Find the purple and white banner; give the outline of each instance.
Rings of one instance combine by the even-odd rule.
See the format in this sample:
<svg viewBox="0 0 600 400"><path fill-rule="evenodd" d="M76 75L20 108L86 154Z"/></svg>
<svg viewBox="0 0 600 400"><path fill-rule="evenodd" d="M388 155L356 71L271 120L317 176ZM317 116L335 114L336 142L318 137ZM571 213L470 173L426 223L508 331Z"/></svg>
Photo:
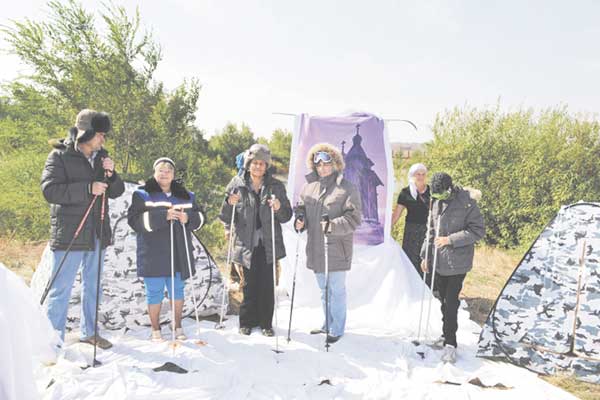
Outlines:
<svg viewBox="0 0 600 400"><path fill-rule="evenodd" d="M390 148L383 120L371 114L363 113L354 113L348 116L336 117L310 116L304 113L298 117L292 143L292 155L288 183L288 189L294 205L297 201L306 181L304 176L310 172L306 166L307 153L314 144L324 142L334 145L342 151L345 163L344 177L354 184L361 194L363 218L362 224L355 233L355 244L378 245L390 236L391 206L394 179Z"/></svg>

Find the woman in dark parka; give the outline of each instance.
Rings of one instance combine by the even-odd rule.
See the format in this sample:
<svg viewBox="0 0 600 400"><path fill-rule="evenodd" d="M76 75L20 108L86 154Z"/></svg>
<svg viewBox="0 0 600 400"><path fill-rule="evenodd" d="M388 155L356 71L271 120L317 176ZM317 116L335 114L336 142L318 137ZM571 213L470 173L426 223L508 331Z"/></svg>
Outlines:
<svg viewBox="0 0 600 400"><path fill-rule="evenodd" d="M152 341L159 342L163 340L160 329L159 320L161 306L166 286L170 298L175 300L175 332L177 340L185 340L186 337L181 326L181 320L184 300L184 281L190 277L188 261L194 275L193 249L185 246L184 230L188 245L192 243L191 232L198 229L203 225L204 217L196 202L194 193L187 191L175 178L175 163L170 159L165 157L155 160L153 177L135 191L132 197L132 203L128 211L128 223L137 234L137 275L143 278L146 291L149 315L152 327ZM173 238L175 281L175 293L172 293L171 270L171 224L173 224Z"/></svg>

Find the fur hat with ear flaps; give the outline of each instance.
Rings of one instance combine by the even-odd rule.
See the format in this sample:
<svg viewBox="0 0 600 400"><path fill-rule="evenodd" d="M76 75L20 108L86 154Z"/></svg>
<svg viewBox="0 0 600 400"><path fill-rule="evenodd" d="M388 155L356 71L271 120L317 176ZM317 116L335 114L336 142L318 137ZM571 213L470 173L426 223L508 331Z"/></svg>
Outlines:
<svg viewBox="0 0 600 400"><path fill-rule="evenodd" d="M98 112L91 118L91 126L94 132L101 132L106 134L112 129L112 125L110 117L107 113L103 112Z"/></svg>
<svg viewBox="0 0 600 400"><path fill-rule="evenodd" d="M92 139L97 132L107 133L111 130L112 126L110 118L108 114L104 112L99 112L89 109L85 109L80 111L76 118L75 127L77 131L74 137L78 144L84 143ZM74 136L72 132L70 136Z"/></svg>
<svg viewBox="0 0 600 400"><path fill-rule="evenodd" d="M78 114L76 118L75 125L74 138L76 142L80 144L86 142L90 140L95 136L95 132L92 126L92 120L97 113L95 110L89 109L82 109ZM73 133L70 134L73 136Z"/></svg>
<svg viewBox="0 0 600 400"><path fill-rule="evenodd" d="M314 157L315 153L323 151L328 153L332 157L333 161L334 170L340 173L343 172L345 165L341 151L334 146L328 143L318 143L313 146L309 151L307 155L306 166L311 171L315 171L315 166L313 162Z"/></svg>

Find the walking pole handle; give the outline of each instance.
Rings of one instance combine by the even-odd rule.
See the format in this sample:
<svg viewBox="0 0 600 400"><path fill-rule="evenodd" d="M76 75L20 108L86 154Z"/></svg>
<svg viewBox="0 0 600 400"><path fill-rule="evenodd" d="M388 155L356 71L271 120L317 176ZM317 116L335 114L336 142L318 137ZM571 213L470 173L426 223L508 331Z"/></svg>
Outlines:
<svg viewBox="0 0 600 400"><path fill-rule="evenodd" d="M230 195L234 195L238 194L239 190L238 187L233 187L230 192L226 192L225 194L228 198ZM234 205L229 204L228 200L227 202L230 206L234 207Z"/></svg>
<svg viewBox="0 0 600 400"><path fill-rule="evenodd" d="M330 221L328 214L323 214L321 218L321 220L324 224L323 229L323 233L325 234L329 233Z"/></svg>

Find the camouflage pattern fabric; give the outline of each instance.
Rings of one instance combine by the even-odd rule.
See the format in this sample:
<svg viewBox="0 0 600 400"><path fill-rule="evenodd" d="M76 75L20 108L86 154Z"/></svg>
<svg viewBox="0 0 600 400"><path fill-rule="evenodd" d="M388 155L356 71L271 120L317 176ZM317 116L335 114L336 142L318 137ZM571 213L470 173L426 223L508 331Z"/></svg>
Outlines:
<svg viewBox="0 0 600 400"><path fill-rule="evenodd" d="M480 336L477 356L503 359L542 374L572 373L579 379L600 385L600 203L580 203L564 206L536 240L519 264L506 284L489 315Z"/></svg>
<svg viewBox="0 0 600 400"><path fill-rule="evenodd" d="M124 194L118 198L110 201L109 206L113 235L113 245L106 250L102 279L103 291L99 309L99 318L100 326L106 329L115 330L126 328L133 329L141 325L150 327L143 280L137 277L136 268L136 235L127 222L127 211L134 191L139 185L126 182ZM193 249L196 274L187 280L185 287L184 317L195 317L192 295L192 286L196 296L200 317L219 313L223 294L222 277L215 263L206 252L199 240L193 235L190 245ZM50 250L47 245L31 283L32 292L39 299L49 279L52 259ZM67 331L78 329L81 297L81 279L78 273L72 292L67 323ZM170 306L165 298L161 312L161 324L170 323Z"/></svg>

